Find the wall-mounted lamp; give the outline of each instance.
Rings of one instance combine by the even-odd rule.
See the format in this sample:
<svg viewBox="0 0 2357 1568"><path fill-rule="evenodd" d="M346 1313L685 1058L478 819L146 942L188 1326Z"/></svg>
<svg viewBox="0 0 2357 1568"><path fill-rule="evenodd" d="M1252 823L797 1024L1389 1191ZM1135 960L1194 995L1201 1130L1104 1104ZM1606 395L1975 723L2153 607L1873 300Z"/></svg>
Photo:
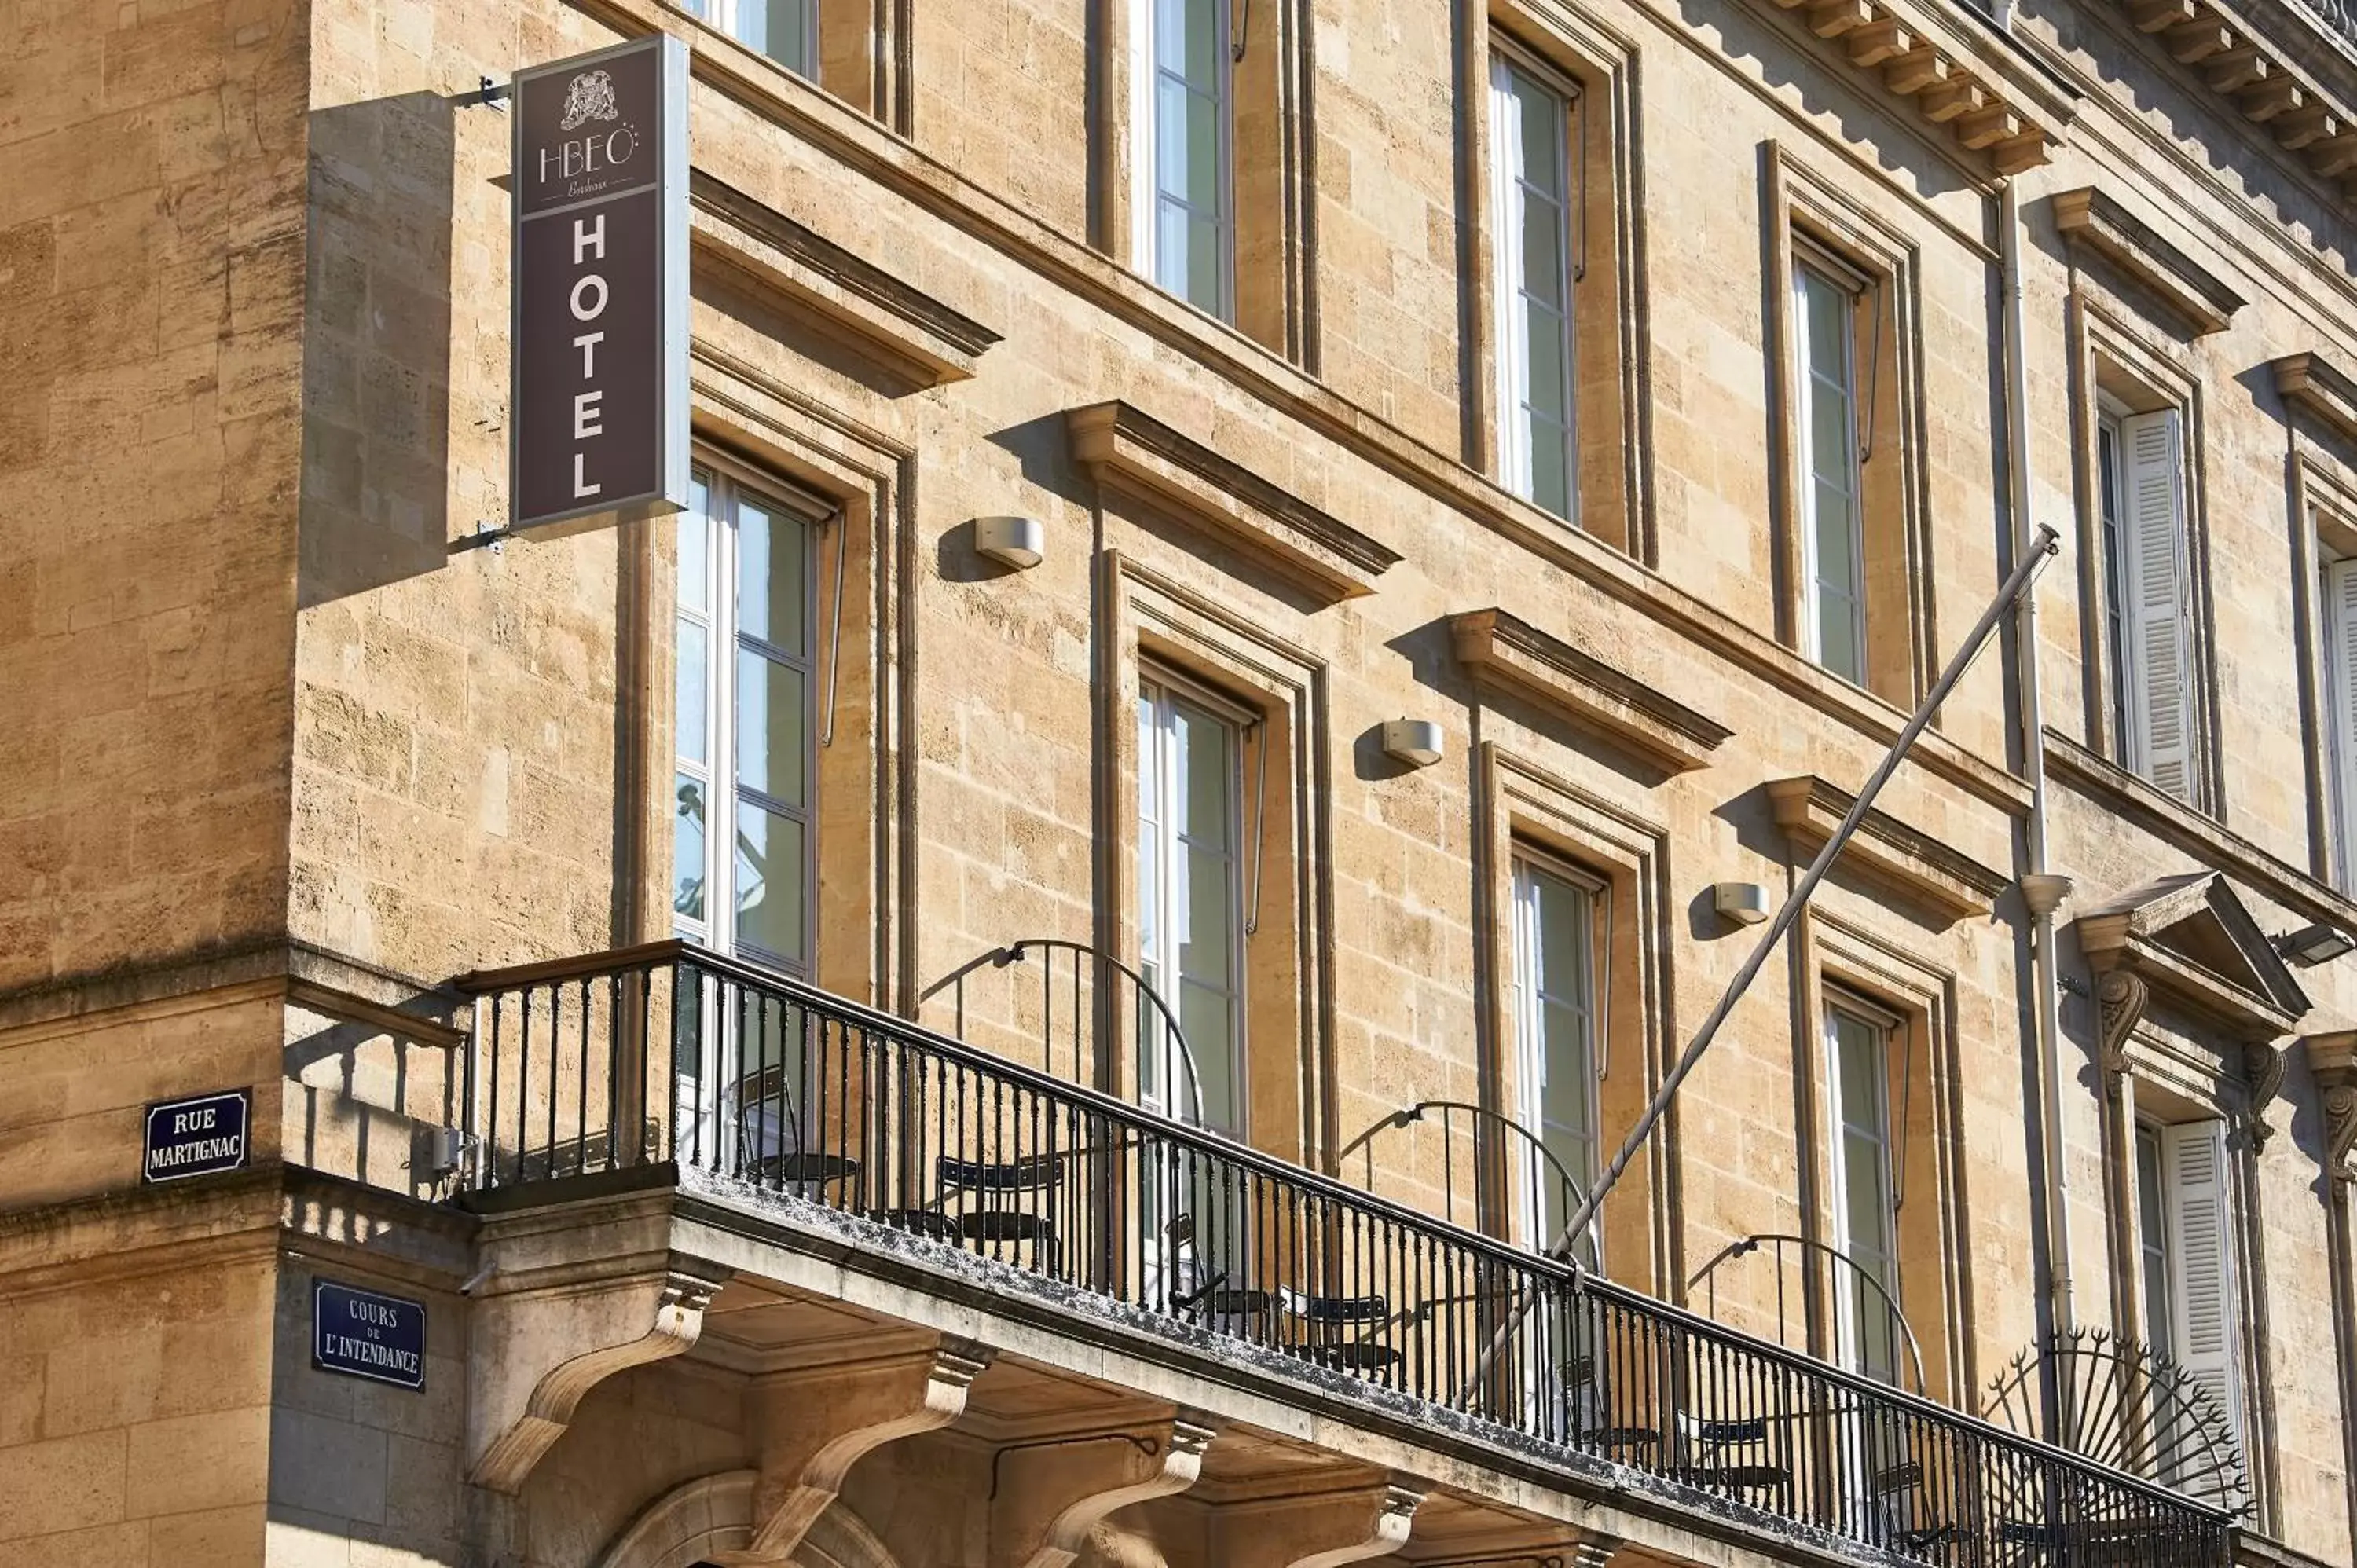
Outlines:
<svg viewBox="0 0 2357 1568"><path fill-rule="evenodd" d="M1420 768L1439 762L1445 754L1444 737L1439 724L1431 721L1399 718L1382 725L1381 744L1386 755L1408 766Z"/></svg>
<svg viewBox="0 0 2357 1568"><path fill-rule="evenodd" d="M1769 891L1763 885L1745 882L1722 882L1712 885L1713 906L1719 915L1740 925L1756 925L1765 922L1770 917Z"/></svg>
<svg viewBox="0 0 2357 1568"><path fill-rule="evenodd" d="M1039 565L1045 557L1045 526L1037 519L1019 515L976 518L973 524L974 550L982 556L1018 571Z"/></svg>
<svg viewBox="0 0 2357 1568"><path fill-rule="evenodd" d="M2303 967L2311 967L2341 956L2357 948L2357 941L2346 933L2328 924L2316 923L2276 938L2275 946L2287 961Z"/></svg>

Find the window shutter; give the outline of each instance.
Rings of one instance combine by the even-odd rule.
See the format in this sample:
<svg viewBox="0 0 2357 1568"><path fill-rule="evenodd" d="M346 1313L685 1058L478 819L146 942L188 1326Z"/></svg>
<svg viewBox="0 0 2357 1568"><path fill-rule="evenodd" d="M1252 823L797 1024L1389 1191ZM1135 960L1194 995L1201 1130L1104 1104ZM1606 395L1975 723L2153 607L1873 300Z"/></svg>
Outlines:
<svg viewBox="0 0 2357 1568"><path fill-rule="evenodd" d="M2181 447L2181 414L2174 409L2127 417L2119 424L2124 453L2126 526L2122 533L2126 597L2122 618L2128 647L2115 650L2126 669L2130 712L2126 755L2131 768L2163 790L2190 802L2195 791L2191 680L2192 640Z"/></svg>
<svg viewBox="0 0 2357 1568"><path fill-rule="evenodd" d="M2334 867L2343 891L2357 885L2357 559L2331 562L2325 567L2323 618L2326 628L2327 681L2330 718L2330 744L2336 800Z"/></svg>
<svg viewBox="0 0 2357 1568"><path fill-rule="evenodd" d="M2238 1443L2243 1431L2237 1370L2240 1348L2236 1305L2232 1217L2223 1122L2205 1121L2162 1129L2170 1191L2170 1227L2177 1264L2173 1309L2179 1364L2211 1393Z"/></svg>
<svg viewBox="0 0 2357 1568"><path fill-rule="evenodd" d="M1523 280L1523 215L1520 179L1524 165L1521 111L1514 93L1512 68L1502 57L1491 58L1489 99L1491 137L1490 183L1492 215L1492 311L1499 480L1516 495L1528 496L1532 487L1528 428L1523 412L1529 356L1526 318L1519 299Z"/></svg>

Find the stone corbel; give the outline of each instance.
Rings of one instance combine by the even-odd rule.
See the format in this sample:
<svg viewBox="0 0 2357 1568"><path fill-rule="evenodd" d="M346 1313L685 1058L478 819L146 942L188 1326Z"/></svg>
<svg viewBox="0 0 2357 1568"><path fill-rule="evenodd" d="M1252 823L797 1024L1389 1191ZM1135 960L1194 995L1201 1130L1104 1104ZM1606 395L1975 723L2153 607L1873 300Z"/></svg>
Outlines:
<svg viewBox="0 0 2357 1568"><path fill-rule="evenodd" d="M990 1363L990 1350L960 1341L912 1355L805 1369L762 1380L761 1483L756 1500L756 1527L747 1550L728 1560L735 1564L782 1564L789 1562L815 1521L835 1499L851 1468L861 1457L887 1444L945 1426L963 1413L972 1382Z"/></svg>
<svg viewBox="0 0 2357 1568"><path fill-rule="evenodd" d="M2352 1149L2357 1149L2357 1029L2307 1037L2308 1063L2321 1092L2321 1110L2325 1131L2324 1168L2328 1178L2336 1183L2357 1182L2357 1170L2351 1166Z"/></svg>
<svg viewBox="0 0 2357 1568"><path fill-rule="evenodd" d="M2127 1071L2126 1046L2132 1032L2144 1015L2149 1000L2149 989L2145 980L2126 971L2114 969L2101 974L2096 984L2099 1021L2101 1067L2107 1076L2116 1076Z"/></svg>
<svg viewBox="0 0 2357 1568"><path fill-rule="evenodd" d="M2287 1053L2278 1042L2254 1038L2244 1043L2244 1074L2249 1098L2245 1124L2255 1151L2263 1150L2273 1130L2266 1119L2266 1110L2279 1092L2287 1072Z"/></svg>
<svg viewBox="0 0 2357 1568"><path fill-rule="evenodd" d="M1204 1451L1216 1434L1211 1427L1177 1418L1156 1441L1122 1433L1106 1434L1125 1441L1084 1442L1059 1448L1052 1468L1042 1465L1011 1486L994 1516L992 1562L1006 1568L1069 1568L1088 1544L1092 1531L1117 1510L1132 1505L1184 1492L1199 1479Z"/></svg>
<svg viewBox="0 0 2357 1568"><path fill-rule="evenodd" d="M1223 1561L1234 1568L1331 1568L1392 1554L1406 1542L1423 1492L1393 1483L1376 1493L1361 1490L1308 1495L1271 1506L1253 1505L1243 1531L1246 1539L1232 1543Z"/></svg>
<svg viewBox="0 0 2357 1568"><path fill-rule="evenodd" d="M565 1275L523 1283L479 1301L469 1337L470 1397L468 1412L468 1479L477 1485L511 1495L520 1489L535 1465L569 1424L583 1397L597 1383L623 1369L680 1354L694 1345L712 1298L733 1272L718 1265L674 1257L665 1268L584 1279Z"/></svg>

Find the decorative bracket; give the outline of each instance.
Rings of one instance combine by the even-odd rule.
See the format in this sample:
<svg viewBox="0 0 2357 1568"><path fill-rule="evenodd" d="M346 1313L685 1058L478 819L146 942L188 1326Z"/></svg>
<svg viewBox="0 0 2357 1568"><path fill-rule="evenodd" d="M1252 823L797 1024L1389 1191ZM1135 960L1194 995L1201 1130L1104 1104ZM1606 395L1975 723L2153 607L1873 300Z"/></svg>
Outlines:
<svg viewBox="0 0 2357 1568"><path fill-rule="evenodd" d="M694 1345L711 1300L734 1272L719 1265L678 1258L663 1270L584 1280L566 1277L522 1283L480 1301L469 1340L468 1480L495 1491L513 1494L571 1422L582 1398L596 1385L620 1370L680 1354Z"/></svg>
<svg viewBox="0 0 2357 1568"><path fill-rule="evenodd" d="M2097 981L2096 993L2100 1022L2101 1064L2105 1074L2116 1076L2127 1070L2126 1045L2132 1031L2144 1015L2150 995L2148 984L2141 978L2126 971L2115 969L2104 972Z"/></svg>
<svg viewBox="0 0 2357 1568"><path fill-rule="evenodd" d="M817 1520L834 1500L854 1464L878 1446L950 1424L963 1412L971 1384L993 1359L987 1348L961 1342L922 1354L802 1371L762 1383L766 1402L759 1520L741 1562L786 1564Z"/></svg>
<svg viewBox="0 0 2357 1568"><path fill-rule="evenodd" d="M1005 1545L992 1552L993 1561L1017 1568L1068 1568L1088 1545L1092 1532L1113 1513L1130 1505L1184 1492L1199 1479L1204 1451L1216 1434L1212 1427L1177 1418L1150 1455L1129 1444L1105 1444L1084 1454L1066 1453L1053 1471L1038 1475L1038 1490L1010 1496L1002 1506L1007 1530L1001 1536L1001 1520L994 1519L993 1532ZM1025 1521L1045 1514L1045 1523L1027 1528Z"/></svg>
<svg viewBox="0 0 2357 1568"><path fill-rule="evenodd" d="M1360 1488L1300 1496L1265 1504L1239 1505L1244 1510L1222 1559L1231 1568L1332 1568L1393 1554L1408 1541L1415 1513L1424 1499L1425 1492L1392 1482L1374 1491Z"/></svg>
<svg viewBox="0 0 2357 1568"><path fill-rule="evenodd" d="M2328 1178L2336 1183L2357 1183L2357 1169L2351 1166L2352 1150L2357 1148L2357 1030L2346 1030L2307 1037L2306 1045L2309 1068L2319 1087L2325 1133L2324 1167Z"/></svg>

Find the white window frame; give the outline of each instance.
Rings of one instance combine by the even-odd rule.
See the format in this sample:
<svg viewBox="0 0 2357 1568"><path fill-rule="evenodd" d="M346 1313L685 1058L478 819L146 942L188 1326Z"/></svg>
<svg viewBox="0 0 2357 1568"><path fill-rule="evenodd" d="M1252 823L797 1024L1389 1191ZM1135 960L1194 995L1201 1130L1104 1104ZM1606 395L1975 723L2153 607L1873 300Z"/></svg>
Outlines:
<svg viewBox="0 0 2357 1568"><path fill-rule="evenodd" d="M2357 889L2357 557L2344 557L2320 545L2319 615L2325 671L2326 717L2323 737L2330 794L2330 869L2336 886L2345 894Z"/></svg>
<svg viewBox="0 0 2357 1568"><path fill-rule="evenodd" d="M1821 1009L1830 1144L1828 1165L1834 1235L1843 1255L1872 1275L1886 1291L1893 1311L1902 1311L1897 1206L1902 1145L1889 1095L1890 1052L1909 1048L1904 1020L1847 991L1827 989ZM1883 1236L1873 1239L1871 1252L1884 1266L1874 1272L1850 1226L1848 1141L1853 1108L1846 1103L1842 1087L1842 1047L1836 1020L1845 1017L1867 1026L1877 1041L1873 1122L1857 1124L1873 1141L1881 1169ZM1864 1362L1862 1288L1851 1268L1837 1268L1835 1296L1841 1364L1864 1375L1874 1375ZM1889 1380L1895 1385L1903 1380L1907 1352L1903 1319L1891 1324Z"/></svg>
<svg viewBox="0 0 2357 1568"><path fill-rule="evenodd" d="M1576 318L1577 203L1585 186L1574 163L1575 115L1585 112L1577 90L1515 51L1500 48L1491 57L1489 98L1491 139L1491 201L1496 222L1492 246L1494 368L1499 478L1514 494L1578 524L1579 513ZM1555 242L1560 309L1531 297L1525 236L1530 219L1532 149L1524 145L1517 81L1552 100L1560 130L1552 150L1556 165ZM1560 425L1533 408L1534 357L1529 318L1533 306L1556 314L1563 416ZM1543 425L1550 438L1561 442L1564 481L1562 503L1536 495L1535 457Z"/></svg>
<svg viewBox="0 0 2357 1568"><path fill-rule="evenodd" d="M688 14L705 21L788 70L815 83L819 70L817 20L820 0L769 0L773 7L792 7L800 23L799 59L804 63L798 65L780 57L770 48L748 43L741 30L748 0L675 0Z"/></svg>
<svg viewBox="0 0 2357 1568"><path fill-rule="evenodd" d="M1135 156L1131 185L1131 241L1135 269L1149 281L1223 321L1234 321L1237 231L1234 163L1235 92L1232 51L1232 0L1131 0L1129 12L1130 122ZM1212 88L1217 124L1218 209L1209 216L1220 237L1218 274L1211 301L1180 292L1160 248L1161 216L1166 197L1160 179L1160 152L1164 131L1159 110L1163 70L1158 29L1167 11L1192 4L1212 5L1221 47L1215 51L1217 77ZM1197 88L1174 73L1171 79L1190 92ZM1187 208L1183 195L1167 198Z"/></svg>
<svg viewBox="0 0 2357 1568"><path fill-rule="evenodd" d="M673 908L674 934L722 954L740 954L802 978L812 974L815 951L818 697L815 682L819 541L826 511L786 486L700 455L693 472L706 496L705 608L698 613L682 595L676 599L674 626L695 626L705 633L705 760L695 763L674 743L673 790L683 776L701 785L705 801L704 917L695 919ZM803 854L799 893L802 951L789 955L739 942L734 915L737 900L735 850L740 793L752 793L763 808L801 824ZM737 784L737 660L740 646L749 646L799 675L804 683L802 802L798 806ZM803 648L797 652L765 641L745 644L737 621L737 564L736 504L746 494L756 498L780 523L793 521L803 529ZM679 870L674 839L673 885L676 888Z"/></svg>
<svg viewBox="0 0 2357 1568"><path fill-rule="evenodd" d="M2201 801L2200 714L2196 690L2198 637L2193 615L2191 534L2183 408L2170 406L2136 414L2110 408L2098 416L2099 509L2106 477L2119 514L2104 527L2106 650L2115 667L2115 757L2122 765L2164 791L2198 808ZM2106 432L2115 456L2110 476L2103 475L2102 448ZM2165 542L2170 558L2156 572L2155 551ZM2173 693L2168 665L2174 662Z"/></svg>
<svg viewBox="0 0 2357 1568"><path fill-rule="evenodd" d="M1609 885L1518 844L1512 857L1512 1005L1516 1053L1518 1122L1544 1147L1548 1131L1542 1097L1549 1044L1544 1026L1544 1003L1560 997L1546 976L1533 983L1541 945L1539 878L1547 878L1580 897L1579 968L1569 1001L1578 1016L1579 1048L1586 1059L1580 1110L1586 1125L1576 1132L1585 1145L1584 1155L1565 1163L1579 1202L1594 1188L1599 1155L1600 1085L1605 1068L1602 1026L1606 966L1599 962L1598 945L1609 918ZM1512 1157L1530 1166L1520 1185L1523 1241L1537 1250L1553 1248L1558 1223L1544 1217L1544 1170L1517 1149ZM1600 1226L1587 1235L1582 1261L1590 1268L1602 1269Z"/></svg>
<svg viewBox="0 0 2357 1568"><path fill-rule="evenodd" d="M1856 320L1858 305L1876 283L1807 241L1796 238L1792 244L1791 307L1794 349L1795 423L1794 461L1799 474L1803 598L1803 650L1811 660L1857 685L1866 685L1870 669L1866 583L1865 473L1859 438L1860 387ZM1850 626L1857 662L1854 670L1837 669L1827 661L1823 628L1826 609L1824 564L1820 561L1818 491L1822 476L1814 465L1814 426L1820 381L1844 399L1843 469L1839 488L1848 501L1847 527L1853 568L1846 594L1851 607ZM1841 336L1842 360L1837 375L1821 373L1812 356L1810 283L1813 279L1838 292L1848 301Z"/></svg>
<svg viewBox="0 0 2357 1568"><path fill-rule="evenodd" d="M1259 738L1256 715L1163 667L1142 671L1138 684L1140 720L1138 829L1141 862L1149 854L1156 860L1150 886L1157 908L1146 909L1149 884L1141 863L1140 972L1155 975L1165 1003L1183 1028L1185 976L1180 967L1178 876L1184 848L1170 823L1168 808L1178 786L1177 746L1169 743L1177 707L1223 726L1232 750L1227 815L1229 955L1227 1079L1232 1101L1223 1119L1212 1106L1204 1106L1203 1124L1232 1138L1243 1138L1248 1119L1246 958L1246 845L1243 790L1247 746ZM1194 1108L1184 1100L1185 1063L1156 1062L1159 1084L1140 1083L1141 1096L1153 1108L1184 1121L1194 1121ZM1157 815L1149 815L1143 776L1152 770ZM1200 1044L1190 1039L1188 1043L1200 1071Z"/></svg>

